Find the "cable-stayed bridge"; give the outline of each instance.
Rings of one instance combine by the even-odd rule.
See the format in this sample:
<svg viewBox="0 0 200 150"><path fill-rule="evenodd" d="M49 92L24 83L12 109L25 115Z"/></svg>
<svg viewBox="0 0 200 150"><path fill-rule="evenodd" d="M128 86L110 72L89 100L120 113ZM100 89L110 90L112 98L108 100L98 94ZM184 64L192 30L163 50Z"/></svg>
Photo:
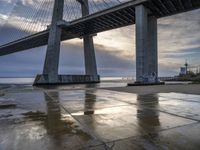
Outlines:
<svg viewBox="0 0 200 150"><path fill-rule="evenodd" d="M36 83L42 84L51 83L49 84L64 83L72 83L99 82L99 77L97 74L96 62L92 35L97 33L114 29L134 24L136 24L136 77L138 82L157 83L158 70L157 61L157 19L160 18L200 8L200 0L118 0L42 0L22 1L18 0L2 26L11 27L15 26L17 33L14 34L10 33L10 42L1 44L0 49L0 56L33 48L45 45L48 45L43 74L36 78ZM85 65L86 75L80 76L74 76L70 75L66 76L59 76L58 71L60 44L61 41L82 37L84 41Z"/></svg>

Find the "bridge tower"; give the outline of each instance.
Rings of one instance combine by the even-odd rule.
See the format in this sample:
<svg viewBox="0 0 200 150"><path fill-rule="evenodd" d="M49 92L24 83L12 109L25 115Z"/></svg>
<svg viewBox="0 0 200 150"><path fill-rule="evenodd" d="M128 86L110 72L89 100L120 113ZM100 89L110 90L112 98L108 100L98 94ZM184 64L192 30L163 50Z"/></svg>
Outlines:
<svg viewBox="0 0 200 150"><path fill-rule="evenodd" d="M62 31L61 27L59 27L58 23L63 20L63 18L64 0L55 0L54 2L54 6L52 20L50 28L49 36L48 41L46 56L42 75L37 75L37 76L34 82L34 85L53 84L66 84L87 83L96 83L100 82L100 77L97 75L96 62L94 50L93 39L91 35L84 35L84 47L85 63L86 75L58 75L59 62L60 48L61 37ZM82 15L84 16L89 14L88 1L86 0L79 0L81 4L82 8Z"/></svg>
<svg viewBox="0 0 200 150"><path fill-rule="evenodd" d="M97 69L95 53L93 40L93 36L88 34L87 34L83 36L84 51L85 63L85 71L86 75L89 75L98 76L97 73ZM81 5L82 13L82 17L89 15L89 9L88 0L77 0Z"/></svg>

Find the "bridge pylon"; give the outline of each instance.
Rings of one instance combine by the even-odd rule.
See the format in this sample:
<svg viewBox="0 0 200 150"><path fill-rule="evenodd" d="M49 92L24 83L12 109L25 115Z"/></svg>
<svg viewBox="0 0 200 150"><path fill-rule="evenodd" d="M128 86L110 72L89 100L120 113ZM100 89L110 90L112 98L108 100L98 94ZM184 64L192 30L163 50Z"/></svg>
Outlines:
<svg viewBox="0 0 200 150"><path fill-rule="evenodd" d="M157 52L158 54L157 37L157 18L153 16L148 8L147 8L143 5L139 5L135 7L135 13L136 21L135 19L136 29L136 83L132 84L128 84L130 85L147 84L163 84L158 81L158 57Z"/></svg>
<svg viewBox="0 0 200 150"><path fill-rule="evenodd" d="M95 53L93 39L93 35L87 34L83 36L84 51L85 63L85 71L86 75L98 76L97 69ZM81 5L82 13L82 17L84 17L88 15L89 15L89 9L88 0L77 0ZM89 26L88 28L90 28Z"/></svg>
<svg viewBox="0 0 200 150"><path fill-rule="evenodd" d="M84 45L85 65L86 75L58 75L59 62L60 54L60 44L61 40L62 28L58 26L58 23L63 20L63 18L64 0L55 0L54 5L53 15L51 24L50 29L47 48L46 56L42 75L37 75L37 76L34 82L34 85L56 84L70 84L91 83L98 83L100 82L100 78L97 74L96 62L94 48L93 41L93 37L90 35L85 35L83 36L84 40ZM82 7L82 15L84 16L89 15L89 11L88 2L87 0L79 0Z"/></svg>

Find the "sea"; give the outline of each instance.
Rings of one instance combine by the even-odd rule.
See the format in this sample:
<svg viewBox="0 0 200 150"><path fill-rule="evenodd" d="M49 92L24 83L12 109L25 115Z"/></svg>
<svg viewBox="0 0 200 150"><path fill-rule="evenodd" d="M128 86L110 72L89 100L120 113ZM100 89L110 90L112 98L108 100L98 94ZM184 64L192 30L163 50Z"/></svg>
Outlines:
<svg viewBox="0 0 200 150"><path fill-rule="evenodd" d="M128 83L136 81L134 77L101 77L101 84L104 85L112 85L114 84L116 86L122 86L127 84ZM34 78L30 77L23 78L19 77L11 77L13 78L9 77L10 78L4 77L0 77L0 84L5 84L3 85L10 84L25 84L29 85L33 84L34 80ZM168 81L164 83L169 84L188 84L192 82L186 82L172 81Z"/></svg>
<svg viewBox="0 0 200 150"><path fill-rule="evenodd" d="M3 77L0 77L0 84L32 84L34 82L34 78L28 77L24 78L18 77L8 77L10 78L5 77L1 78ZM112 82L110 81L117 82L124 82L132 80L134 80L134 78L130 77L101 77L101 81L104 82Z"/></svg>

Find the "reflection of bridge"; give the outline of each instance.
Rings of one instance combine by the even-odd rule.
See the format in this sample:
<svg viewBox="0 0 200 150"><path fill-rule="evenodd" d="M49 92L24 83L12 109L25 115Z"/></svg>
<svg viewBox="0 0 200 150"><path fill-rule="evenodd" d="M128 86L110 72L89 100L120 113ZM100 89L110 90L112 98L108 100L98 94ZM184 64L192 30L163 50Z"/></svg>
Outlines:
<svg viewBox="0 0 200 150"><path fill-rule="evenodd" d="M38 84L44 84L51 83L49 84L70 83L95 82L99 82L99 77L97 73L96 63L94 49L92 34L130 25L136 23L136 80L142 82L157 82L158 71L157 52L157 19L163 17L200 8L200 0L132 0L92 14L89 14L89 9L88 0L76 0L80 3L82 10L82 18L68 22L63 19L63 14L64 0L55 0L52 20L50 28L46 30L26 37L1 46L0 47L0 56L37 47L44 45L48 45L43 74L37 77L35 83ZM86 75L82 76L58 76L59 53L60 49L60 41L66 40L83 37L84 43L85 63Z"/></svg>

